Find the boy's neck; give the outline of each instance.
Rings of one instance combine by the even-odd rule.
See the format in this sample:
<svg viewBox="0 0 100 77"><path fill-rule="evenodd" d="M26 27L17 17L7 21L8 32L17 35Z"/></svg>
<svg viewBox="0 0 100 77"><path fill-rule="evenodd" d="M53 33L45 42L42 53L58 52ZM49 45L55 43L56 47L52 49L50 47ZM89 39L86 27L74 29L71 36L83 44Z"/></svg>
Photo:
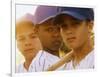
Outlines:
<svg viewBox="0 0 100 77"><path fill-rule="evenodd" d="M27 59L26 57L24 64L25 69L28 71L30 65L33 59L34 58Z"/></svg>
<svg viewBox="0 0 100 77"><path fill-rule="evenodd" d="M48 49L44 49L45 51L51 54L59 57L59 49L55 51Z"/></svg>
<svg viewBox="0 0 100 77"><path fill-rule="evenodd" d="M93 49L93 45L89 42L88 41L85 45L75 50L74 51L74 56L73 54L74 58L74 60L77 64L78 63L88 55Z"/></svg>

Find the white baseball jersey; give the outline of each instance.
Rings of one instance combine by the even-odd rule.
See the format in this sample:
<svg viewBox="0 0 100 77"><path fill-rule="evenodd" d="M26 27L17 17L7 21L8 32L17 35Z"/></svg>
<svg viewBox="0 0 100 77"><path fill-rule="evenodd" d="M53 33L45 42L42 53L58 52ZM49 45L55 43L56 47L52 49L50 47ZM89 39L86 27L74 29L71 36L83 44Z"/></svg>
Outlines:
<svg viewBox="0 0 100 77"><path fill-rule="evenodd" d="M25 69L24 64L25 63L23 63L19 64L16 68L16 73L24 73L31 72L31 63L28 70Z"/></svg>
<svg viewBox="0 0 100 77"><path fill-rule="evenodd" d="M54 64L58 61L60 60L60 58L45 51L42 50L40 51L39 52L35 58L32 63L32 67L31 65L32 70L30 71L35 72L40 71L44 71L49 67Z"/></svg>
<svg viewBox="0 0 100 77"><path fill-rule="evenodd" d="M58 61L60 60L60 58L45 51L41 50L40 50L36 56L32 61L32 62L29 67L28 71L25 69L23 63L19 65L16 69L17 74L18 73L29 72L35 72L44 71L50 66L54 64ZM59 68L58 70L60 70Z"/></svg>
<svg viewBox="0 0 100 77"><path fill-rule="evenodd" d="M79 69L93 69L94 67L94 51L91 51L81 62L74 67L73 66L73 62L71 60L70 62L66 64L66 69L65 67L66 70Z"/></svg>

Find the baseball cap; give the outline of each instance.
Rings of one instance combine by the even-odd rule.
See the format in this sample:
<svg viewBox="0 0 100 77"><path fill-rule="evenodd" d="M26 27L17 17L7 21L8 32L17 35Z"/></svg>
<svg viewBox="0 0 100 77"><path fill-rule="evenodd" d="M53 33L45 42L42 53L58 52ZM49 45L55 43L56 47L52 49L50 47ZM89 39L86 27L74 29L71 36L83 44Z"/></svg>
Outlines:
<svg viewBox="0 0 100 77"><path fill-rule="evenodd" d="M16 23L19 23L24 21L28 21L33 23L34 24L35 23L35 19L34 15L33 15L29 13L26 14L17 20Z"/></svg>
<svg viewBox="0 0 100 77"><path fill-rule="evenodd" d="M55 17L57 15L58 11L57 8L58 10L57 6L45 6L41 5L37 7L35 14L35 24L40 24L46 21L51 18Z"/></svg>
<svg viewBox="0 0 100 77"><path fill-rule="evenodd" d="M31 21L34 25L35 22L35 16L29 13L28 12L25 16L27 20Z"/></svg>
<svg viewBox="0 0 100 77"><path fill-rule="evenodd" d="M86 19L90 20L94 20L94 13L93 8L86 8L72 7L57 7L59 8L59 12L58 15L62 14L66 14L71 16L77 19L82 20L86 20Z"/></svg>

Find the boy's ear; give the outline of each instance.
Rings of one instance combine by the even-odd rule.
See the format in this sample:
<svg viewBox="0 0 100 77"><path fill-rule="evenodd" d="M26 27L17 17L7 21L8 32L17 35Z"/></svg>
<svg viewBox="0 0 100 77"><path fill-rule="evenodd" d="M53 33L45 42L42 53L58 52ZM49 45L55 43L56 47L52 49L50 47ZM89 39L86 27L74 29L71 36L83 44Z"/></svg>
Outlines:
<svg viewBox="0 0 100 77"><path fill-rule="evenodd" d="M94 22L93 21L89 21L88 26L89 32L93 31Z"/></svg>

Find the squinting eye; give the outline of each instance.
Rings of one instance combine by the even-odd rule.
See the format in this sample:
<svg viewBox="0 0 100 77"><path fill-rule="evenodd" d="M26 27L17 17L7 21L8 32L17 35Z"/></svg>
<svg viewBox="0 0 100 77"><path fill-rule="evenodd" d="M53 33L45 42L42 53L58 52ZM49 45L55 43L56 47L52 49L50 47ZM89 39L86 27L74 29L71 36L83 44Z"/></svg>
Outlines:
<svg viewBox="0 0 100 77"><path fill-rule="evenodd" d="M80 21L76 21L71 24L73 25L80 25L82 23Z"/></svg>
<svg viewBox="0 0 100 77"><path fill-rule="evenodd" d="M68 25L64 24L61 24L61 27L66 27Z"/></svg>
<svg viewBox="0 0 100 77"><path fill-rule="evenodd" d="M46 30L49 32L53 32L53 30L54 29L50 28Z"/></svg>
<svg viewBox="0 0 100 77"><path fill-rule="evenodd" d="M22 41L26 38L23 37L22 38L18 38L18 41Z"/></svg>
<svg viewBox="0 0 100 77"><path fill-rule="evenodd" d="M63 29L67 29L68 25L67 27L67 24L62 24L61 27Z"/></svg>
<svg viewBox="0 0 100 77"><path fill-rule="evenodd" d="M29 37L33 38L36 38L38 36L35 35L33 35Z"/></svg>

